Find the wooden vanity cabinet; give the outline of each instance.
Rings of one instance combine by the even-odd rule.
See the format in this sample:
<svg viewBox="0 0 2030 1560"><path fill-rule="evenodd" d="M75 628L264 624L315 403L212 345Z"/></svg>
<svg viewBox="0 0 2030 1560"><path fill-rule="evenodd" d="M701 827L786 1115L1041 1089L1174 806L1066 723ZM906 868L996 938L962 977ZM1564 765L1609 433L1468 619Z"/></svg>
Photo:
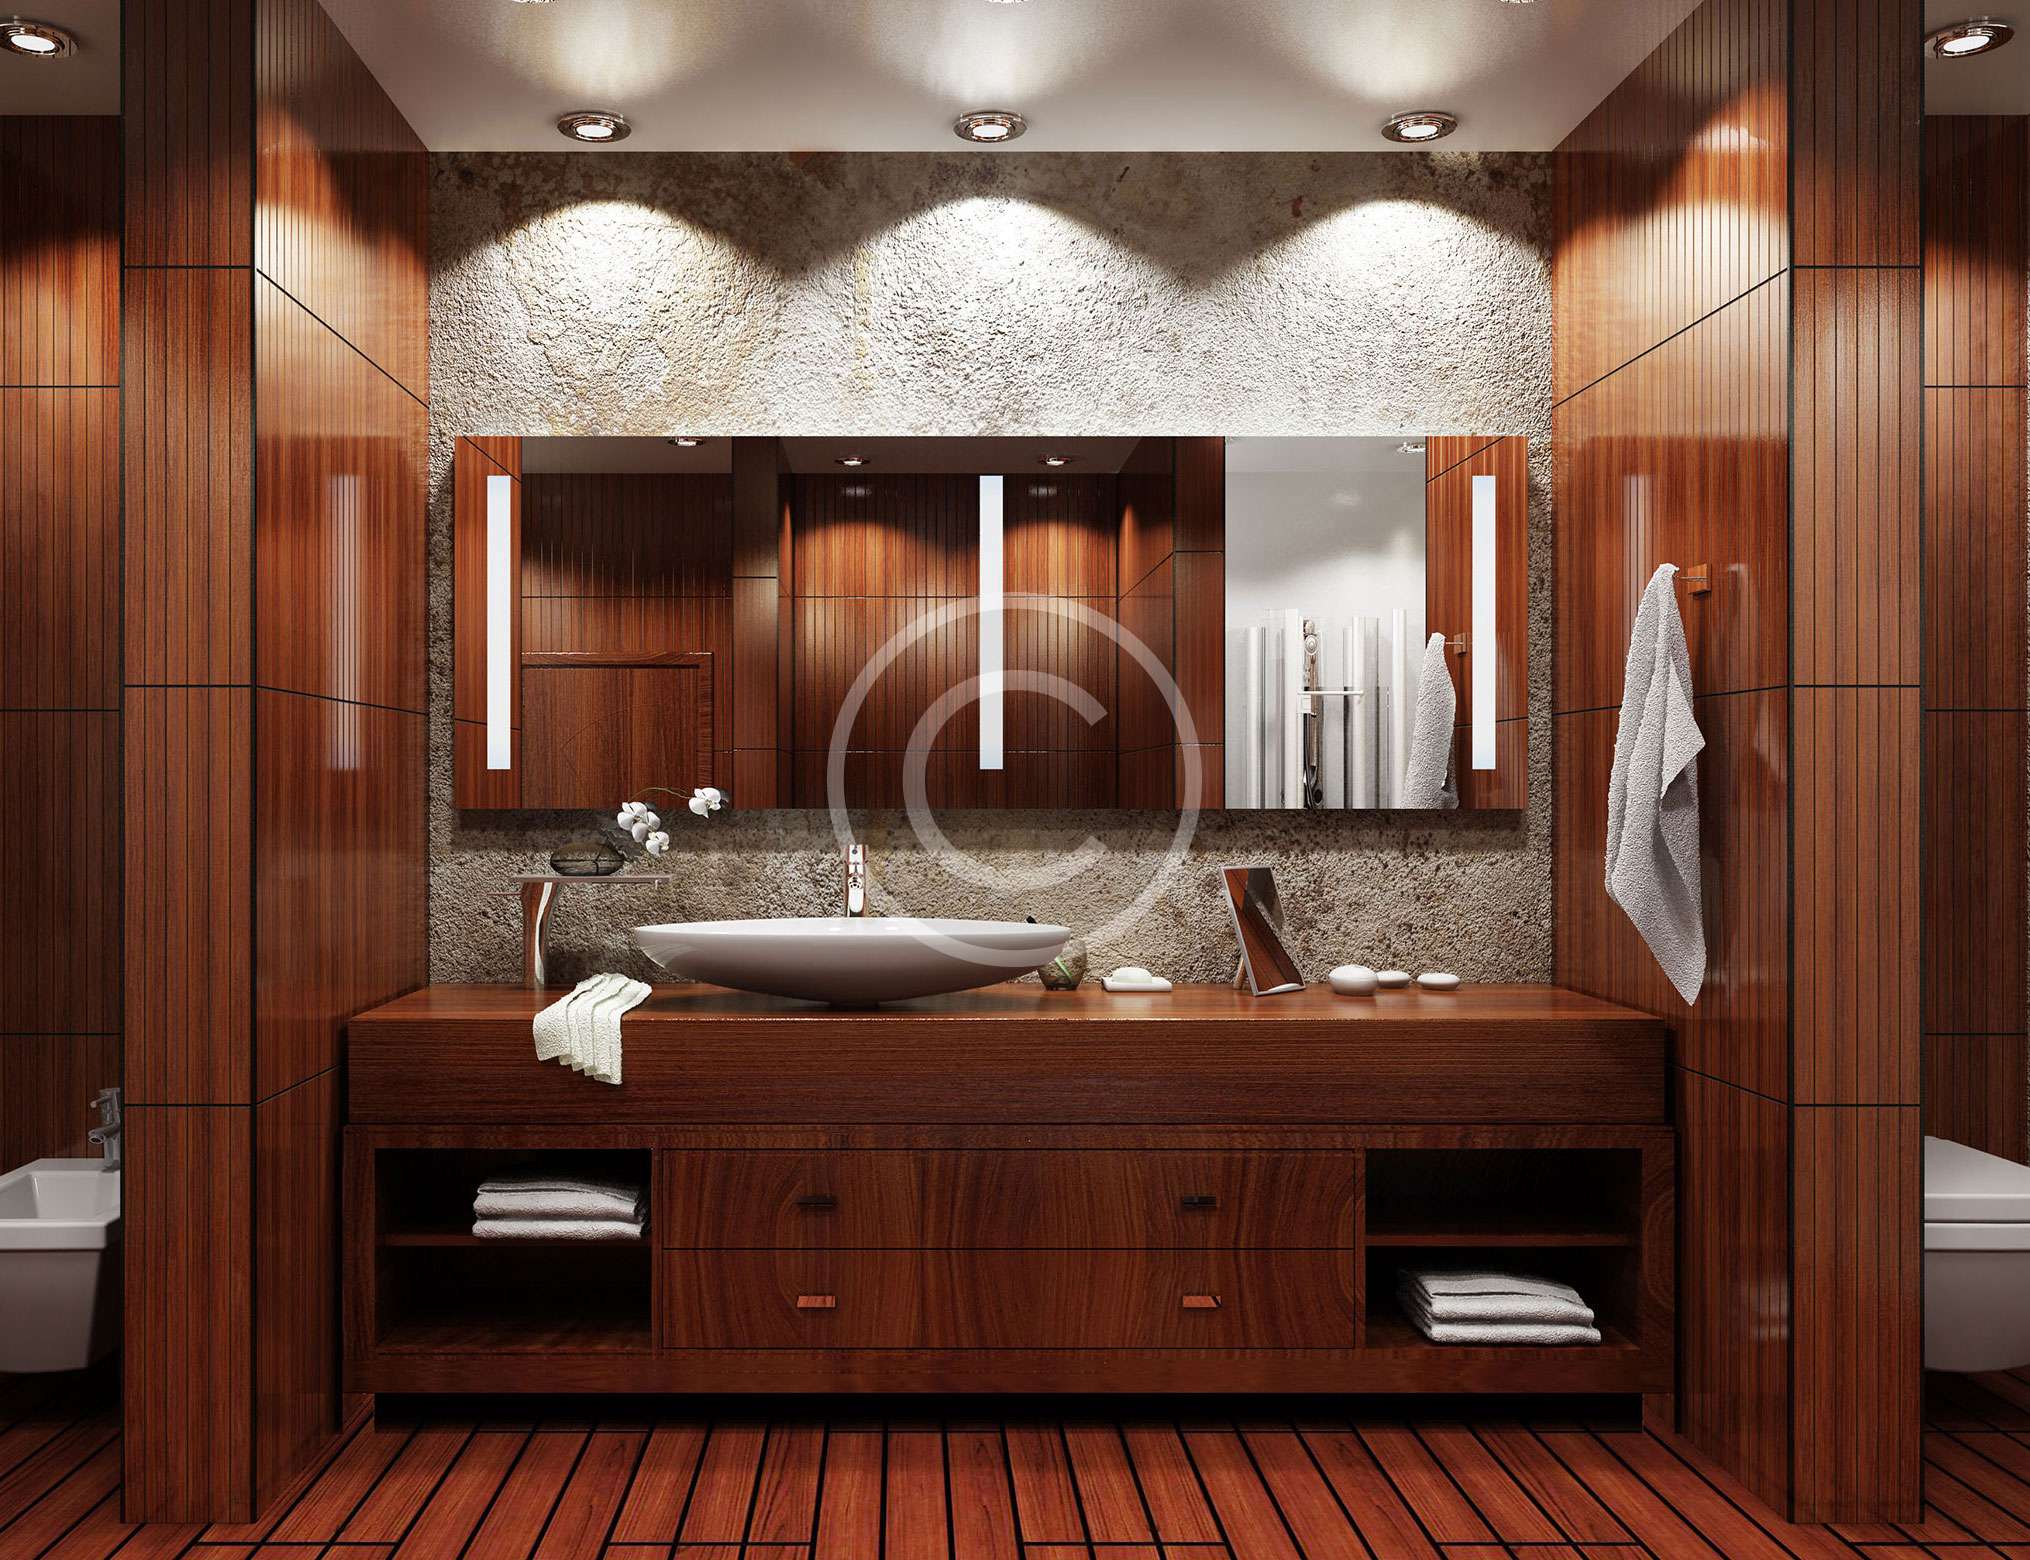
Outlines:
<svg viewBox="0 0 2030 1560"><path fill-rule="evenodd" d="M734 1076L736 1046L715 1050L709 1023L688 1055L693 1087L661 1096L668 1120L638 1120L655 1102L535 1064L499 1091L518 1111L544 1081L590 1110L603 1100L629 1119L601 1122L358 1120L347 1128L347 1375L351 1389L378 1392L1410 1392L1657 1393L1672 1387L1673 1135L1663 1122L1661 1029L1632 1013L1595 1028L1599 1076L1638 1077L1644 1050L1656 1064L1653 1099L1630 1090L1617 1105L1632 1121L1496 1121L1498 1088L1461 1089L1459 1122L1285 1121L1287 1095L1273 1084L1230 1092L1229 1120L1106 1122L1106 1090L1059 1094L1053 1121L1021 1091L977 1090L974 1122L757 1122L746 1118L761 1080ZM1599 1311L1605 1341L1595 1348L1433 1346L1397 1313L1397 1275L1419 1263L1509 1266L1573 1281ZM469 1232L470 1191L488 1171L513 1163L571 1165L640 1179L648 1189L648 1229L641 1243L521 1245L480 1241ZM354 1070L403 1053L403 1023L436 1025L437 1110L465 1083L468 1116L483 1110L500 1034L473 1034L467 1074L442 1001L381 1010L354 1029ZM1415 1007L1400 1005L1403 1026L1361 1031L1316 1001L1285 1008L1268 1055L1307 1069L1367 1070L1366 1040L1396 1051L1415 1038ZM1166 1113L1166 1086L1195 1101L1250 1037L1201 1051L1191 1023L1172 1032L1163 1076L1117 1084L1118 1113ZM808 1032L830 1051L910 1024L897 1012L869 1027L789 1008L784 1023L747 1030L749 1066L765 1071ZM1145 1058L1101 1019L1085 1028L1086 1068L1142 1069ZM646 1078L670 1077L692 1030L649 1022L626 1043L676 1052L642 1058ZM934 1075L960 1036L923 1035L919 1066ZM399 1091L370 1076L354 1097L400 1115ZM1432 1011L1453 1034L1471 1004ZM1044 1036L1039 1049L1063 1055L1068 1031ZM1012 1036L983 1045L1005 1065Z"/></svg>

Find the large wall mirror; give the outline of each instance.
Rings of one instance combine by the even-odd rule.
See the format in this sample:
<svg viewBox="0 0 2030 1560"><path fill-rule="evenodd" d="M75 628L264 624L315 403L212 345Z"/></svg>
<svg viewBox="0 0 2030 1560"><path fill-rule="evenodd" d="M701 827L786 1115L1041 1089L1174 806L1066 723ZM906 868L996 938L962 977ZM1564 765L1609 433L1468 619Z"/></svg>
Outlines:
<svg viewBox="0 0 2030 1560"><path fill-rule="evenodd" d="M1527 446L1521 436L1413 435L1374 437L910 438L460 438L455 457L455 793L459 807L608 810L648 786L716 785L741 807L1519 808L1527 804Z"/></svg>

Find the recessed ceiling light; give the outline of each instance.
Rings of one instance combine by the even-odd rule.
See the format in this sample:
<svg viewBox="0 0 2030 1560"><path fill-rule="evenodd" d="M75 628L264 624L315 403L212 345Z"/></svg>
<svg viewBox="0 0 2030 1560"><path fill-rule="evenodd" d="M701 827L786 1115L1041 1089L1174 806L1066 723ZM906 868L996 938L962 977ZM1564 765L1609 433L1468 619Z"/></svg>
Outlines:
<svg viewBox="0 0 2030 1560"><path fill-rule="evenodd" d="M1992 51L2006 44L2013 36L2013 27L2006 21L1983 17L1971 19L1939 28L1927 36L1927 48L1933 56L1944 59L1964 58Z"/></svg>
<svg viewBox="0 0 2030 1560"><path fill-rule="evenodd" d="M849 468L859 468L867 464L867 457L857 453L852 453L835 458L835 464Z"/></svg>
<svg viewBox="0 0 2030 1560"><path fill-rule="evenodd" d="M665 441L676 447L689 449L698 447L705 441L701 438L696 436L671 436Z"/></svg>
<svg viewBox="0 0 2030 1560"><path fill-rule="evenodd" d="M1382 132L1387 139L1397 143L1417 144L1436 140L1452 133L1458 126L1457 116L1441 111L1414 111L1396 114L1384 124Z"/></svg>
<svg viewBox="0 0 2030 1560"><path fill-rule="evenodd" d="M1405 440L1397 446L1398 452L1405 455L1423 455L1426 451L1426 442L1419 440Z"/></svg>
<svg viewBox="0 0 2030 1560"><path fill-rule="evenodd" d="M1041 457L1041 463L1049 467L1060 468L1073 463L1074 457L1061 454L1046 454Z"/></svg>
<svg viewBox="0 0 2030 1560"><path fill-rule="evenodd" d="M78 45L74 35L51 24L17 17L0 24L0 42L10 51L30 58L51 59L66 57L76 52Z"/></svg>
<svg viewBox="0 0 2030 1560"><path fill-rule="evenodd" d="M625 117L617 113L605 111L579 111L563 115L557 122L558 131L568 137L589 144L610 144L626 138L631 132L631 127Z"/></svg>
<svg viewBox="0 0 2030 1560"><path fill-rule="evenodd" d="M1026 121L1022 115L1009 111L975 111L960 115L954 124L954 131L962 139L976 143L995 144L1018 138L1027 131Z"/></svg>

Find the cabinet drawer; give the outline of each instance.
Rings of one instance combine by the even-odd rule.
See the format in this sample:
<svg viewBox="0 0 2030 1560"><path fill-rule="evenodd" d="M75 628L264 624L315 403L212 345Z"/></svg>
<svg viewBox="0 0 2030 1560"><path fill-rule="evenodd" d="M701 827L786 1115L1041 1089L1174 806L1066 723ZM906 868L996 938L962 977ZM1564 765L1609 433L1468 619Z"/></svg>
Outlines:
<svg viewBox="0 0 2030 1560"><path fill-rule="evenodd" d="M1254 1252L1153 1250L1026 1252L964 1251L664 1251L661 1346L674 1349L1350 1348L1355 1334L1351 1263L1346 1253L1315 1251Z"/></svg>
<svg viewBox="0 0 2030 1560"><path fill-rule="evenodd" d="M665 1246L677 1248L1350 1248L1357 1162L1353 1155L1322 1152L969 1150L965 1151L671 1151L661 1153L655 1222Z"/></svg>

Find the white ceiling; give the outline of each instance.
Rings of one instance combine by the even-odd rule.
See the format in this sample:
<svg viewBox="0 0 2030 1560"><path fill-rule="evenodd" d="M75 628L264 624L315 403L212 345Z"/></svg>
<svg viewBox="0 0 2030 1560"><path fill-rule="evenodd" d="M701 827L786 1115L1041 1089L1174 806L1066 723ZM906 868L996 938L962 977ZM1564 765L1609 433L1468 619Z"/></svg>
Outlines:
<svg viewBox="0 0 2030 1560"><path fill-rule="evenodd" d="M561 150L554 118L580 107L618 109L635 125L625 150L959 150L949 124L963 110L1008 107L1030 118L1020 151L1383 150L1379 123L1401 109L1447 108L1463 120L1448 148L1517 150L1552 148L1696 3L1692 0L1022 0L551 0L325 0L326 6L427 143L436 150Z"/></svg>
<svg viewBox="0 0 2030 1560"><path fill-rule="evenodd" d="M1932 114L2030 114L2030 4L2015 4L1991 10L1974 0L1925 0L1925 19L1927 30L1977 15L2009 21L2019 33L2008 45L1989 54L1961 60L1926 59L1924 70L1926 112Z"/></svg>
<svg viewBox="0 0 2030 1560"><path fill-rule="evenodd" d="M1022 0L549 0L325 0L330 11L433 149L558 150L566 146L550 126L558 113L588 105L621 109L637 124L626 150L956 150L948 122L965 108L1010 107L1029 114L1033 128L1016 150L1378 150L1377 122L1402 107L1449 107L1464 121L1448 148L1550 148L1694 6L1691 0ZM71 28L83 44L76 57L51 63L0 55L0 114L113 113L119 110L119 0L18 0L23 12ZM2017 22L2026 35L1988 57L1924 65L1928 113L2030 113L2030 0L1983 12L1980 0L1926 0L1927 27L1982 12Z"/></svg>

